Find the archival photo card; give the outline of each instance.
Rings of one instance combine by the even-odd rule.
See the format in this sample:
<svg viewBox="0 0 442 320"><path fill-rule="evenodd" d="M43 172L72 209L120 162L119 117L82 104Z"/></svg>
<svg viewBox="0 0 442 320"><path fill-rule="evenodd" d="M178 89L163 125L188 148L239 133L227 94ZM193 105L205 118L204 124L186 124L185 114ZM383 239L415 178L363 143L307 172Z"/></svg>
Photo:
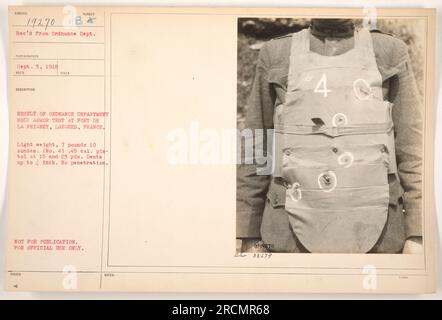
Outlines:
<svg viewBox="0 0 442 320"><path fill-rule="evenodd" d="M435 291L434 127L435 107L435 9L396 8L199 8L48 6L14 6L9 8L9 98L10 130L5 288L11 291L116 291L183 292L427 293Z"/></svg>

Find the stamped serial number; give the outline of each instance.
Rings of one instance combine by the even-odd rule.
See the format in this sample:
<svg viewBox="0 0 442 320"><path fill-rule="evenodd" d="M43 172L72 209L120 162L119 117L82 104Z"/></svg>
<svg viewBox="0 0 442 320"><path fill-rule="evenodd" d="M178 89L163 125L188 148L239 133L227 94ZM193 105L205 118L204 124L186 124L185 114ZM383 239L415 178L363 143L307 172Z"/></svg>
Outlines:
<svg viewBox="0 0 442 320"><path fill-rule="evenodd" d="M270 312L270 306L268 305L258 305L248 304L244 305L236 304L231 305L223 304L219 304L215 307L217 307L216 314L219 315L268 315Z"/></svg>

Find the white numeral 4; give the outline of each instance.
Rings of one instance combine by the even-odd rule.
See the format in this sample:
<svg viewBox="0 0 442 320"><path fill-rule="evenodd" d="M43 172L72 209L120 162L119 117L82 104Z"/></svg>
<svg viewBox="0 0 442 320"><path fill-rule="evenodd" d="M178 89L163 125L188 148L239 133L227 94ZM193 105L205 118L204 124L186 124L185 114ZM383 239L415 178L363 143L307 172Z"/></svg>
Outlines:
<svg viewBox="0 0 442 320"><path fill-rule="evenodd" d="M314 91L316 93L321 93L326 97L328 96L328 92L329 94L332 90L327 89L327 78L325 74L323 74L316 87Z"/></svg>

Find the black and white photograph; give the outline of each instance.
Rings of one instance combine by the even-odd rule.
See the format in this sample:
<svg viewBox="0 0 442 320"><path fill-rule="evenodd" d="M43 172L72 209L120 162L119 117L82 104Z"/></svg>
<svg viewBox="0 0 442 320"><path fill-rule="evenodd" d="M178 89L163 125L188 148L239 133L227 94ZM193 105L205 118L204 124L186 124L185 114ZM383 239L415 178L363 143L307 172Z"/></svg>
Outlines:
<svg viewBox="0 0 442 320"><path fill-rule="evenodd" d="M309 18L238 18L237 125L241 135L241 162L237 167L236 247L240 253L280 253L423 254L422 214L423 100L425 85L425 25L421 19L358 19L313 17Z"/></svg>
<svg viewBox="0 0 442 320"><path fill-rule="evenodd" d="M38 294L89 296L193 294L203 297L225 296L236 300L206 308L189 302L169 305L167 316L207 318L225 316L274 317L275 311L268 301L278 297L354 298L378 294L385 298L408 294L420 299L422 294L433 294L442 287L436 276L439 269L442 220L437 215L437 202L442 182L440 136L440 69L441 43L437 43L442 5L417 2L393 6L377 2L317 3L256 4L207 6L90 5L11 5L4 10L4 86L8 101L5 107L7 125L4 210L0 227L5 231L0 240L0 266L5 261L0 277L0 298ZM242 295L263 301L256 303L237 302Z"/></svg>

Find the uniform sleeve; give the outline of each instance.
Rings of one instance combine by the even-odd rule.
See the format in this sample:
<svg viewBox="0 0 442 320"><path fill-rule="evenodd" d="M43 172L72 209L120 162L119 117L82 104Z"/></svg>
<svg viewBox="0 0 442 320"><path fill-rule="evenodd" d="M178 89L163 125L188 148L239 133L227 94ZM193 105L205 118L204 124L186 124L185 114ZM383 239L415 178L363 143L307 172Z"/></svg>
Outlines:
<svg viewBox="0 0 442 320"><path fill-rule="evenodd" d="M256 148L263 148L265 156L267 142L265 138L267 136L265 131L274 124L268 122L269 114L273 113L274 95L271 87L267 80L267 73L269 62L269 58L265 44L261 49L259 54L251 93L248 102L248 107L246 112L245 127L241 132L253 133L250 137L241 139L241 161L237 166L237 238L260 238L260 229L266 196L270 181L270 175L265 175L257 174L258 165L255 157L252 163L247 164L246 160L251 161L250 157L246 157L245 147L252 144ZM262 136L258 137L256 134L256 129L261 129Z"/></svg>
<svg viewBox="0 0 442 320"><path fill-rule="evenodd" d="M416 81L412 70L407 45L399 41L394 54L398 73L390 79L390 101L394 103L392 115L395 129L396 152L399 176L404 192L405 226L407 239L408 237L422 236L422 190L422 110L421 99L417 87Z"/></svg>

